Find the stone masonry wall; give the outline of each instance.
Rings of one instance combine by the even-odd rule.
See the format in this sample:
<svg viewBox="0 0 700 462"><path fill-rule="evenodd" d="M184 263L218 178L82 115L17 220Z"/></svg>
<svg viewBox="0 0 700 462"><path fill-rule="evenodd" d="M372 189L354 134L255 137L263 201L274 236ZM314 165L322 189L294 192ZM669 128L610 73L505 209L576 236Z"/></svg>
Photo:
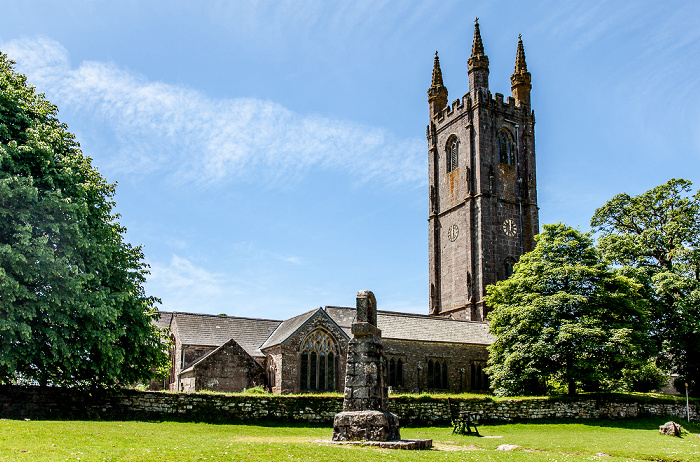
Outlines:
<svg viewBox="0 0 700 462"><path fill-rule="evenodd" d="M190 392L203 390L240 392L247 388L265 384L265 377L264 370L235 340L231 339L208 356L180 374L181 390L185 392Z"/></svg>
<svg viewBox="0 0 700 462"><path fill-rule="evenodd" d="M403 362L403 386L395 387L395 391L402 392L417 392L419 388L424 391L448 391L455 394L471 390L471 364L475 362L485 363L488 358L488 352L485 346L479 345L398 340L393 339L382 339L384 347L384 354L388 357L400 358ZM448 364L448 378L447 389L439 390L429 390L428 383L428 360L439 361ZM418 366L422 367L422 372L418 372ZM418 379L420 379L420 387L418 387Z"/></svg>
<svg viewBox="0 0 700 462"><path fill-rule="evenodd" d="M277 422L305 422L331 425L335 414L342 411L343 398L339 396L312 396L194 394L159 392L144 392L132 390L87 392L69 389L30 387L0 386L0 418L19 419L24 418L44 420L79 419L124 420L170 420L216 422L240 422L255 423L273 420ZM542 398L495 401L489 398L456 399L462 408L481 414L487 422L564 418L576 419L621 418L649 415L668 416L683 419L686 414L685 401L668 399L652 400L606 395L588 398ZM449 424L450 416L446 398L396 396L389 399L389 411L399 416L401 425L434 424ZM695 399L690 406L691 420L700 421L700 403Z"/></svg>

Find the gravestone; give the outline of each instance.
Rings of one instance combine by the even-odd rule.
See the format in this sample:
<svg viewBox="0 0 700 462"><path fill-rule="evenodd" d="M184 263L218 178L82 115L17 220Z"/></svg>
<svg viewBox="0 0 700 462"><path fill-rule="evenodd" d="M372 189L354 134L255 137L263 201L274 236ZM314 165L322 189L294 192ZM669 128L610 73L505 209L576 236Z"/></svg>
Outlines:
<svg viewBox="0 0 700 462"><path fill-rule="evenodd" d="M381 338L381 332L377 327L376 299L371 291L359 291L355 302L357 307L356 322L352 323L351 331L354 337L349 341L346 371L343 411L335 416L334 425L333 440L338 441L352 440L387 441L400 439L399 420L395 414L388 412L388 391L386 383L385 363Z"/></svg>

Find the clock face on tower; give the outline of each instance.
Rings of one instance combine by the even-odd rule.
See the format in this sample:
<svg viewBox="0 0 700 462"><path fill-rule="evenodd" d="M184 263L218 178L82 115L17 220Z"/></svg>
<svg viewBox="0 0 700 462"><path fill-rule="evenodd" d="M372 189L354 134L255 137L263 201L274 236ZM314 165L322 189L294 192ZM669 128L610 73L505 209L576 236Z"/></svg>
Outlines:
<svg viewBox="0 0 700 462"><path fill-rule="evenodd" d="M452 224L448 229L448 237L449 241L454 242L457 238L459 234L459 229L457 225L458 224Z"/></svg>
<svg viewBox="0 0 700 462"><path fill-rule="evenodd" d="M516 235L517 233L517 226L514 220L510 219L506 219L503 223L502 228L504 233L508 236L512 237Z"/></svg>

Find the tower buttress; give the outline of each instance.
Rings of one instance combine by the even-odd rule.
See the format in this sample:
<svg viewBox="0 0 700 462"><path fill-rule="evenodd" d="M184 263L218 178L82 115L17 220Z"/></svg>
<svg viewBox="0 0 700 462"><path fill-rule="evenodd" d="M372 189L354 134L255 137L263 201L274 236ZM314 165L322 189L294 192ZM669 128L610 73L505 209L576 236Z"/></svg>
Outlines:
<svg viewBox="0 0 700 462"><path fill-rule="evenodd" d="M438 52L435 51L434 66L432 76L432 81L431 86L428 91L428 99L430 107L430 116L431 120L446 107L448 99L448 93L447 89L444 85L439 61Z"/></svg>
<svg viewBox="0 0 700 462"><path fill-rule="evenodd" d="M481 89L488 91L489 62L488 58L485 54L478 21L477 17L475 21L474 37L472 47L471 55L468 61L469 89L472 94L473 101L479 101L476 93Z"/></svg>
<svg viewBox="0 0 700 462"><path fill-rule="evenodd" d="M522 105L529 106L530 104L531 78L531 74L527 71L527 67L522 39L522 35L519 35L514 73L511 75L511 84L512 94L518 106Z"/></svg>

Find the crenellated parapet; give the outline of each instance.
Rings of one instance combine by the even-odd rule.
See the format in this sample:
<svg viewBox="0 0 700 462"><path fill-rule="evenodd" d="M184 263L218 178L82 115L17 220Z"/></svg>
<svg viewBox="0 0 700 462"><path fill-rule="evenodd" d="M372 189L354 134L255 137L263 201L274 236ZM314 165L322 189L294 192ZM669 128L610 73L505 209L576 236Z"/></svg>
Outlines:
<svg viewBox="0 0 700 462"><path fill-rule="evenodd" d="M529 105L518 104L517 98L510 96L504 99L504 95L496 92L493 96L490 92L480 93L484 97L476 104L472 104L471 94L467 93L460 99L454 100L451 105L447 105L433 116L434 130L438 132L444 127L463 117L468 116L473 109L478 105L502 114L506 116L515 117L534 123L534 111L530 109ZM430 124L427 128L427 135L430 136L431 132Z"/></svg>

